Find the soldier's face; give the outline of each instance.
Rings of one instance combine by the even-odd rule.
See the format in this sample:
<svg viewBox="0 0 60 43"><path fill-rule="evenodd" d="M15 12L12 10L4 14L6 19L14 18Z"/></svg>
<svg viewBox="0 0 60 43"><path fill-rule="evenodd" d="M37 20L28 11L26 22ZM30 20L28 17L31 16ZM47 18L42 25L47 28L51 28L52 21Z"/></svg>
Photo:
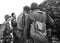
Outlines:
<svg viewBox="0 0 60 43"><path fill-rule="evenodd" d="M24 11L24 13L27 13L27 11Z"/></svg>
<svg viewBox="0 0 60 43"><path fill-rule="evenodd" d="M14 14L13 17L16 17L16 14Z"/></svg>
<svg viewBox="0 0 60 43"><path fill-rule="evenodd" d="M24 11L24 13L28 13L27 14L31 12L29 11Z"/></svg>

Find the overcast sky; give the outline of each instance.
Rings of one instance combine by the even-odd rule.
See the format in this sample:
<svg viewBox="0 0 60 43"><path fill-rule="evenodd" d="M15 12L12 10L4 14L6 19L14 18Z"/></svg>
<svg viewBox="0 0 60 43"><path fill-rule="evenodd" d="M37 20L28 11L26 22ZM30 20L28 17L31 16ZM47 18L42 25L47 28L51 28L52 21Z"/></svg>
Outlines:
<svg viewBox="0 0 60 43"><path fill-rule="evenodd" d="M4 17L6 14L10 14L9 15L13 12L15 12L17 16L23 11L23 7L26 5L30 6L32 2L35 2L39 4L43 2L45 0L0 0L0 24L4 22Z"/></svg>

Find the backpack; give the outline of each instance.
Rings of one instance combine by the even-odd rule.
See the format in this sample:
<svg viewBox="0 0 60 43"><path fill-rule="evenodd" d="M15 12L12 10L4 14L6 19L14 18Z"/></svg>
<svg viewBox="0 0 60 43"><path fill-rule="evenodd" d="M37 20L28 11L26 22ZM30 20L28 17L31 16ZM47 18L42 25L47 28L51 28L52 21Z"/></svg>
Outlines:
<svg viewBox="0 0 60 43"><path fill-rule="evenodd" d="M16 35L20 38L25 37L23 38L27 38L27 34L29 30L30 29L25 29L25 25L27 24L27 28L28 26L29 28L32 21L28 16L27 14L23 13L24 14L20 15L17 21L18 22L17 25L18 29L16 33L18 33ZM28 21L26 21L26 17L28 17Z"/></svg>
<svg viewBox="0 0 60 43"><path fill-rule="evenodd" d="M32 25L31 23L31 27L30 31L31 37L34 37L40 40L45 37L46 37L47 33L46 28L46 24L36 21L34 24L34 21Z"/></svg>
<svg viewBox="0 0 60 43"><path fill-rule="evenodd" d="M47 33L46 32L46 25L47 24L43 23L36 21L35 26L37 31L36 32L40 33L43 37L45 34L45 37Z"/></svg>
<svg viewBox="0 0 60 43"><path fill-rule="evenodd" d="M42 14L42 17L39 19L37 20L36 18L35 20L31 25L30 33L32 38L35 39L44 41L45 40L46 40L47 31L46 30L46 26L44 18L45 16L47 16Z"/></svg>
<svg viewBox="0 0 60 43"><path fill-rule="evenodd" d="M23 37L23 32L25 24L25 15L26 14L22 13L18 16L17 21L17 29L15 33L18 38L22 39Z"/></svg>
<svg viewBox="0 0 60 43"><path fill-rule="evenodd" d="M25 39L30 39L30 28L33 21L32 19L31 21L30 14L26 14L25 12L25 27L23 33Z"/></svg>

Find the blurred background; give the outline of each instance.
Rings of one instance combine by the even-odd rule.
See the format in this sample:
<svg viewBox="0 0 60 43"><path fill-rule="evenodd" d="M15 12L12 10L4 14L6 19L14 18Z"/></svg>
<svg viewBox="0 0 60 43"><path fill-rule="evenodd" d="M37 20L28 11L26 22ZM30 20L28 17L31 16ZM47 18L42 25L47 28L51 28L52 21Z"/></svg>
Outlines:
<svg viewBox="0 0 60 43"><path fill-rule="evenodd" d="M23 7L26 5L31 6L29 5L33 2L35 2L39 4L43 2L45 0L0 0L0 24L2 24L4 20L4 15L9 14L9 16L12 12L16 13L16 17L17 16L23 11Z"/></svg>

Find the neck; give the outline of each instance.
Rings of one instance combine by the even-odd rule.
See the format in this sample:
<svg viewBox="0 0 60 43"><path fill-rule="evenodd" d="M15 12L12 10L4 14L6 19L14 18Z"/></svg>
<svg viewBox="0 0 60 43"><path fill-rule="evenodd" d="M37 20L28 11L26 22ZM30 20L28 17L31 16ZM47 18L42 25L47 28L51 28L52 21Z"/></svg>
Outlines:
<svg viewBox="0 0 60 43"><path fill-rule="evenodd" d="M12 17L15 19L16 19L16 17Z"/></svg>

